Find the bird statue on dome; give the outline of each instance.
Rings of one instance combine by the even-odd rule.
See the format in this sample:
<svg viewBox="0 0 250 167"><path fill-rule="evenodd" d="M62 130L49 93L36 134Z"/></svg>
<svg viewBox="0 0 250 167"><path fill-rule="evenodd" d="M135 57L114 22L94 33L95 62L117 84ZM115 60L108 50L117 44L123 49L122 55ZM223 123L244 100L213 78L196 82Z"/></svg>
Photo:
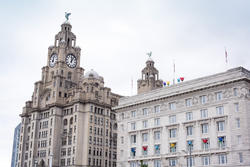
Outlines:
<svg viewBox="0 0 250 167"><path fill-rule="evenodd" d="M65 17L67 22L69 19L69 15L70 17L71 13L65 12Z"/></svg>
<svg viewBox="0 0 250 167"><path fill-rule="evenodd" d="M152 55L152 51L148 52L150 53L146 53L149 57L149 59Z"/></svg>

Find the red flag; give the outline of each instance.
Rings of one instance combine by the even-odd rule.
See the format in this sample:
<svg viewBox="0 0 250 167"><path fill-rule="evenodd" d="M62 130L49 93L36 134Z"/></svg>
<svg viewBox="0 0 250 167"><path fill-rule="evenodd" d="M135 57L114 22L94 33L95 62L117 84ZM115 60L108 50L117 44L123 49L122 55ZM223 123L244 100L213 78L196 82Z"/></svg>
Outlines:
<svg viewBox="0 0 250 167"><path fill-rule="evenodd" d="M206 139L202 139L203 143L207 143L209 141Z"/></svg>

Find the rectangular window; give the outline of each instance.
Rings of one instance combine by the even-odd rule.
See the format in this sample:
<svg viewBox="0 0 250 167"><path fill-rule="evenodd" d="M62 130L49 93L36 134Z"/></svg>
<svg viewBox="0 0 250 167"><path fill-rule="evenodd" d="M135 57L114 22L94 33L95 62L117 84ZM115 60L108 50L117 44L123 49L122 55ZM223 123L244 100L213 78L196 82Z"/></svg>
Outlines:
<svg viewBox="0 0 250 167"><path fill-rule="evenodd" d="M201 118L207 118L208 116L208 110L207 109L204 109L200 110L201 114Z"/></svg>
<svg viewBox="0 0 250 167"><path fill-rule="evenodd" d="M186 130L187 128L187 136L192 136L193 134L193 126L187 126Z"/></svg>
<svg viewBox="0 0 250 167"><path fill-rule="evenodd" d="M130 162L130 167L137 167L137 163L135 162ZM107 166L106 164L105 167Z"/></svg>
<svg viewBox="0 0 250 167"><path fill-rule="evenodd" d="M144 108L143 111L143 115L148 115L148 108Z"/></svg>
<svg viewBox="0 0 250 167"><path fill-rule="evenodd" d="M220 132L224 131L225 127L225 122L224 121L221 121L217 122L217 130Z"/></svg>
<svg viewBox="0 0 250 167"><path fill-rule="evenodd" d="M143 124L143 128L147 128L148 126L148 122L149 121L145 120L141 123Z"/></svg>
<svg viewBox="0 0 250 167"><path fill-rule="evenodd" d="M222 136L218 137L218 145L220 149L224 149L226 145L226 137L225 136Z"/></svg>
<svg viewBox="0 0 250 167"><path fill-rule="evenodd" d="M155 131L154 134L154 140L160 140L160 131Z"/></svg>
<svg viewBox="0 0 250 167"><path fill-rule="evenodd" d="M202 149L206 151L207 150L209 149L210 143L208 138L204 138L203 140L202 138Z"/></svg>
<svg viewBox="0 0 250 167"><path fill-rule="evenodd" d="M207 103L207 96L205 95L201 96L200 95L200 100L201 104L203 104Z"/></svg>
<svg viewBox="0 0 250 167"><path fill-rule="evenodd" d="M234 88L233 91L234 96L237 96L238 94L238 89L236 88Z"/></svg>
<svg viewBox="0 0 250 167"><path fill-rule="evenodd" d="M203 134L207 134L208 132L208 124L206 123L201 125L202 131Z"/></svg>
<svg viewBox="0 0 250 167"><path fill-rule="evenodd" d="M194 165L194 157L188 157L187 160L187 167L193 167Z"/></svg>
<svg viewBox="0 0 250 167"><path fill-rule="evenodd" d="M170 137L169 135L170 138L175 138L176 137L177 129L175 128L176 129L171 129L170 128L169 133Z"/></svg>
<svg viewBox="0 0 250 167"><path fill-rule="evenodd" d="M186 115L186 120L188 121L193 120L193 113L191 112L187 112Z"/></svg>
<svg viewBox="0 0 250 167"><path fill-rule="evenodd" d="M154 167L161 167L161 160L154 160Z"/></svg>
<svg viewBox="0 0 250 167"><path fill-rule="evenodd" d="M202 165L205 166L209 166L210 164L210 157L208 156L203 156L202 159Z"/></svg>
<svg viewBox="0 0 250 167"><path fill-rule="evenodd" d="M216 101L218 101L222 100L222 92L217 92L216 95Z"/></svg>
<svg viewBox="0 0 250 167"><path fill-rule="evenodd" d="M134 147L132 148L131 149L131 155L132 157L136 156L136 148Z"/></svg>
<svg viewBox="0 0 250 167"><path fill-rule="evenodd" d="M154 153L158 155L160 154L160 145L158 144L156 145L154 145Z"/></svg>
<svg viewBox="0 0 250 167"><path fill-rule="evenodd" d="M170 153L175 153L177 148L176 143L170 143Z"/></svg>
<svg viewBox="0 0 250 167"><path fill-rule="evenodd" d="M173 116L169 116L169 120L170 124L176 123L176 115L171 115Z"/></svg>
<svg viewBox="0 0 250 167"><path fill-rule="evenodd" d="M218 115L224 115L224 107L223 106L220 106L216 107L217 116Z"/></svg>
<svg viewBox="0 0 250 167"><path fill-rule="evenodd" d="M186 147L187 145L187 152L193 151L194 145L192 140L188 140L187 143Z"/></svg>
<svg viewBox="0 0 250 167"><path fill-rule="evenodd" d="M176 108L176 103L175 102L171 102L170 104L169 102L169 109L171 110L175 110Z"/></svg>
<svg viewBox="0 0 250 167"><path fill-rule="evenodd" d="M120 118L123 120L125 118L125 114L123 113L121 113Z"/></svg>
<svg viewBox="0 0 250 167"><path fill-rule="evenodd" d="M136 135L131 135L131 143L134 144L136 143Z"/></svg>
<svg viewBox="0 0 250 167"><path fill-rule="evenodd" d="M134 122L132 123L131 124L131 130L136 130L136 123Z"/></svg>
<svg viewBox="0 0 250 167"><path fill-rule="evenodd" d="M155 126L159 126L160 124L160 118L155 118L154 120L154 124Z"/></svg>
<svg viewBox="0 0 250 167"><path fill-rule="evenodd" d="M124 142L124 137L122 135L121 140L121 144L125 143Z"/></svg>
<svg viewBox="0 0 250 167"><path fill-rule="evenodd" d="M188 107L192 106L192 99L190 98L185 100L186 107Z"/></svg>
<svg viewBox="0 0 250 167"><path fill-rule="evenodd" d="M226 164L227 162L227 158L226 154L220 154L218 155L219 163L220 164Z"/></svg>
<svg viewBox="0 0 250 167"><path fill-rule="evenodd" d="M241 139L241 135L237 135L237 144L241 144L242 143Z"/></svg>
<svg viewBox="0 0 250 167"><path fill-rule="evenodd" d="M242 163L243 163L243 154L241 153L239 153L239 162Z"/></svg>
<svg viewBox="0 0 250 167"><path fill-rule="evenodd" d="M240 128L240 118L237 118L236 121L236 127L239 128Z"/></svg>
<svg viewBox="0 0 250 167"><path fill-rule="evenodd" d="M159 113L160 111L160 106L158 105L156 106L154 106L154 111L155 113Z"/></svg>
<svg viewBox="0 0 250 167"><path fill-rule="evenodd" d="M142 155L146 156L147 154L148 156L148 146L142 146Z"/></svg>
<svg viewBox="0 0 250 167"><path fill-rule="evenodd" d="M136 117L136 111L131 111L131 116L132 118Z"/></svg>
<svg viewBox="0 0 250 167"><path fill-rule="evenodd" d="M234 103L234 106L235 112L239 112L239 103Z"/></svg>
<svg viewBox="0 0 250 167"><path fill-rule="evenodd" d="M148 140L148 133L143 133L142 136L142 142L147 142Z"/></svg>
<svg viewBox="0 0 250 167"><path fill-rule="evenodd" d="M174 159L169 159L169 166L177 166L177 159L173 158Z"/></svg>

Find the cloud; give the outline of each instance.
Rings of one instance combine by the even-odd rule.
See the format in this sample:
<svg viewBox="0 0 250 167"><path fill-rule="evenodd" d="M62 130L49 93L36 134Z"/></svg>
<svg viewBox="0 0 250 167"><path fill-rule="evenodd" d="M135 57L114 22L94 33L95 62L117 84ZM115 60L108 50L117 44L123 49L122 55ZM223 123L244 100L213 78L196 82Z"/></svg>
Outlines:
<svg viewBox="0 0 250 167"><path fill-rule="evenodd" d="M6 134L1 140L0 160L4 166L10 166L10 159L14 127L18 124L20 114L25 101L30 99L33 89L33 84L41 78L41 68L47 64L47 49L54 41L55 34L60 31L60 25L64 20L64 12L68 11L72 13L70 21L73 26L72 30L77 36L77 43L82 49L81 66L87 70L94 69L104 77L105 85L117 93L124 95L131 95L131 80L133 77L133 93L136 94L136 80L141 77L141 71L147 59L147 52L152 51L156 67L159 71L161 79L172 81L173 75L173 60L175 60L176 68L176 77L183 76L188 80L203 76L220 72L227 70L225 63L224 46L228 51L229 67L243 66L250 69L249 57L250 51L248 46L250 42L249 18L250 13L248 9L250 2L245 0L234 1L230 0L214 1L198 1L190 0L185 2L164 0L156 1L141 0L115 1L110 0L102 1L76 1L57 0L53 1L19 1L3 1L0 8L3 13L1 23L1 36L0 45L1 53L0 72L2 93L0 98L1 116L1 134Z"/></svg>

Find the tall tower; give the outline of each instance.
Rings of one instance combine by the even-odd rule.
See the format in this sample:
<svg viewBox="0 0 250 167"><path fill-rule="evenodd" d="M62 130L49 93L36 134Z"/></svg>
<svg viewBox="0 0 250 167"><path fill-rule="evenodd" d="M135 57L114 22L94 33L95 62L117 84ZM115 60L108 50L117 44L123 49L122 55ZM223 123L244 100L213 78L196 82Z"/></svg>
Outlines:
<svg viewBox="0 0 250 167"><path fill-rule="evenodd" d="M48 105L52 103L56 103L60 104L65 103L63 99L69 95L65 90L76 87L80 79L84 72L84 69L80 67L80 51L81 51L80 47L76 47L76 37L71 31L72 26L66 20L61 26L61 30L55 37L54 45L53 45L48 48L47 64L48 65L42 68L42 77L41 81L35 83L35 88L34 93L32 98L33 106L36 107Z"/></svg>
<svg viewBox="0 0 250 167"><path fill-rule="evenodd" d="M161 88L163 85L163 81L159 79L159 74L158 70L154 67L154 62L151 57L151 52L150 55L147 61L146 62L146 66L142 71L142 79L139 79L137 82L137 90L138 94L142 93L159 88Z"/></svg>
<svg viewBox="0 0 250 167"><path fill-rule="evenodd" d="M20 115L22 120L21 125L18 155L18 167L44 167L51 166L55 167L62 166L102 166L107 167L112 165L112 167L116 165L116 150L117 126L114 112L111 107L118 105L119 95L112 93L110 88L104 86L104 79L92 70L88 72L84 75L84 69L80 67L80 47L76 47L76 37L71 31L72 25L67 21L61 25L61 31L55 37L54 45L48 48L47 65L42 68L42 76L40 81L35 82L33 95L31 100L27 101L22 113Z"/></svg>

